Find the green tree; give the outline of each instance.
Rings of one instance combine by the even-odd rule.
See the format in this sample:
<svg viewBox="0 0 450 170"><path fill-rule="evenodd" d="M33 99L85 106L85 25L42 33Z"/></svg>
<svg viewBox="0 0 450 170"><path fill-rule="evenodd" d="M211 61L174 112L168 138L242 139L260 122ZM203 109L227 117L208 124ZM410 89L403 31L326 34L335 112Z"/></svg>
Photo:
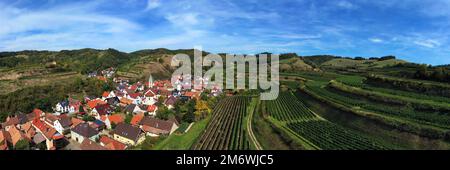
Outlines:
<svg viewBox="0 0 450 170"><path fill-rule="evenodd" d="M133 116L132 114L127 114L124 121L126 122L124 123L130 124Z"/></svg>
<svg viewBox="0 0 450 170"><path fill-rule="evenodd" d="M30 145L28 141L24 139L20 139L22 140L19 140L16 144L14 149L17 150L28 150L30 149Z"/></svg>
<svg viewBox="0 0 450 170"><path fill-rule="evenodd" d="M94 121L95 119L93 116L85 115L82 117L82 120L87 122L90 121Z"/></svg>
<svg viewBox="0 0 450 170"><path fill-rule="evenodd" d="M192 112L186 112L188 113L184 114L182 120L185 122L191 123L195 121L195 114Z"/></svg>
<svg viewBox="0 0 450 170"><path fill-rule="evenodd" d="M113 122L111 122L111 128L114 129L115 129L117 125Z"/></svg>

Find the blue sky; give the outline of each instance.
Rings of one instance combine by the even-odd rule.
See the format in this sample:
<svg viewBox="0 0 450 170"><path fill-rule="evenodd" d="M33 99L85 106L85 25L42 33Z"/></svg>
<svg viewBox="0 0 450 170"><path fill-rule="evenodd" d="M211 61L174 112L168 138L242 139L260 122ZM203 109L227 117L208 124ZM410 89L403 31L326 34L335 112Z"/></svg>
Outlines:
<svg viewBox="0 0 450 170"><path fill-rule="evenodd" d="M238 0L234 1L216 0L108 0L89 1L35 0L1 0L0 5L0 51L13 51L29 49L42 50L52 50L90 48L113 48L123 51L129 52L141 49L158 48L162 47L172 49L200 47L207 51L250 54L267 51L276 53L295 52L301 55L328 54L347 56L377 57L387 55L395 55L402 59L419 63L436 64L450 64L450 0L284 0Z"/></svg>

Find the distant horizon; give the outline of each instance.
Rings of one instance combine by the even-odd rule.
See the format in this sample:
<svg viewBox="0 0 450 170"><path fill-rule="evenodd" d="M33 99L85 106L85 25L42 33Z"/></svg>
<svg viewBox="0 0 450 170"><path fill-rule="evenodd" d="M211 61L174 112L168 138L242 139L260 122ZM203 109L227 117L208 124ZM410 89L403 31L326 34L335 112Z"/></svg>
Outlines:
<svg viewBox="0 0 450 170"><path fill-rule="evenodd" d="M374 57L374 58L378 58L388 56L394 56L399 60L403 60L410 63L420 64L424 64L433 66L437 66L450 65L450 63L442 64L438 64L420 63L412 61L410 61L401 57L389 54L388 55L374 56L344 56L333 54L309 54L307 55L296 52L288 52L278 53L267 51L263 51L256 53L239 53L217 52L212 52L208 50L202 49L202 51L210 53L219 54L223 53L228 54L233 54L240 55L238 54L253 55L268 52L268 53L277 54L283 54L294 53L298 55L300 57L321 56L330 56L346 58L352 58L361 57L365 59L368 59ZM165 49L173 51L178 50L192 50L195 48L186 48L174 49L162 47L156 48L146 48L137 50L129 51L122 50L114 48L98 48L84 47L86 48L66 49L55 50L39 49L30 49L14 51L0 51L0 53L11 53L15 52L32 51L46 51L53 52L70 51L87 49L98 50L105 50L112 49L116 50L120 52L124 52L128 54L139 51L146 50L150 50Z"/></svg>
<svg viewBox="0 0 450 170"><path fill-rule="evenodd" d="M47 50L79 49L85 47L99 49L112 48L127 52L142 49L164 47L172 49L182 49L201 46L211 52L218 52L242 54L250 54L262 51L270 51L274 53L283 53L294 52L302 55L333 54L339 56L376 56L393 55L410 62L437 65L450 64L450 0L380 0L376 1L362 0L328 0L324 1L306 0L276 1L252 0L241 1L233 0L198 0L194 1L186 0L128 0L124 1L90 0L59 1L47 0L23 1L5 0L0 3L0 51Z"/></svg>

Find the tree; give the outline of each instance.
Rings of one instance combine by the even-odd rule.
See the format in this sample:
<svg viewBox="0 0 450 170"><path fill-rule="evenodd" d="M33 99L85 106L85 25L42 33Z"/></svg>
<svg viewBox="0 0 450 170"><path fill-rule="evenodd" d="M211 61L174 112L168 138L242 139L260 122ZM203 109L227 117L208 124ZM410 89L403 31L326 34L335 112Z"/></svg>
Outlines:
<svg viewBox="0 0 450 170"><path fill-rule="evenodd" d="M112 122L111 123L111 128L114 129L116 128L116 123Z"/></svg>
<svg viewBox="0 0 450 170"><path fill-rule="evenodd" d="M86 115L84 115L82 119L82 120L87 122L89 121L93 121L96 119L92 116Z"/></svg>
<svg viewBox="0 0 450 170"><path fill-rule="evenodd" d="M201 100L205 100L204 101L208 100L208 97L206 93L201 93L201 97L200 95Z"/></svg>
<svg viewBox="0 0 450 170"><path fill-rule="evenodd" d="M208 114L209 114L211 110L208 105L206 101L200 100L196 102L195 110L197 111L194 112L196 120L198 120L202 118Z"/></svg>
<svg viewBox="0 0 450 170"><path fill-rule="evenodd" d="M166 120L170 118L169 117L170 115L174 115L174 111L170 110L165 106L161 106L161 108L160 106L156 112L156 117L160 119Z"/></svg>
<svg viewBox="0 0 450 170"><path fill-rule="evenodd" d="M79 107L79 113L84 113L85 111L84 112L84 108L81 104Z"/></svg>
<svg viewBox="0 0 450 170"><path fill-rule="evenodd" d="M16 144L14 149L17 150L28 150L30 149L30 145L28 141L24 139L20 139L22 140L19 140Z"/></svg>
<svg viewBox="0 0 450 170"><path fill-rule="evenodd" d="M195 114L192 112L186 112L188 113L184 114L182 120L185 122L191 123L195 121Z"/></svg>
<svg viewBox="0 0 450 170"><path fill-rule="evenodd" d="M124 123L130 124L133 116L132 114L127 114L124 121L126 122Z"/></svg>

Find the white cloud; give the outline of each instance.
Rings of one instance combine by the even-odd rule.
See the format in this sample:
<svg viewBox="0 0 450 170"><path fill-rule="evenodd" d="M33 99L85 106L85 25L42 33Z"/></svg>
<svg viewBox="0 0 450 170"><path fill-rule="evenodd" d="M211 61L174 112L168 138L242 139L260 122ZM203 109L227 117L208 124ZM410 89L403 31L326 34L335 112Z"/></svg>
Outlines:
<svg viewBox="0 0 450 170"><path fill-rule="evenodd" d="M359 8L358 7L358 6L352 3L345 0L341 0L343 1L339 1L337 4L337 6L342 8L351 10Z"/></svg>
<svg viewBox="0 0 450 170"><path fill-rule="evenodd" d="M368 40L374 43L381 43L385 41L379 38L371 38Z"/></svg>
<svg viewBox="0 0 450 170"><path fill-rule="evenodd" d="M158 8L161 4L159 0L148 0L147 3L146 10L150 10L153 9Z"/></svg>
<svg viewBox="0 0 450 170"><path fill-rule="evenodd" d="M197 25L199 22L197 18L198 14L192 13L186 13L182 14L168 14L165 18L173 24L179 26L188 26Z"/></svg>
<svg viewBox="0 0 450 170"><path fill-rule="evenodd" d="M288 39L318 39L322 37L322 35L320 34L311 35L309 34L296 34L287 33L283 34L279 34L271 35L273 37Z"/></svg>
<svg viewBox="0 0 450 170"><path fill-rule="evenodd" d="M441 43L435 40L428 39L426 40L418 40L413 42L417 45L418 45L429 48L433 48L437 47L441 45Z"/></svg>

